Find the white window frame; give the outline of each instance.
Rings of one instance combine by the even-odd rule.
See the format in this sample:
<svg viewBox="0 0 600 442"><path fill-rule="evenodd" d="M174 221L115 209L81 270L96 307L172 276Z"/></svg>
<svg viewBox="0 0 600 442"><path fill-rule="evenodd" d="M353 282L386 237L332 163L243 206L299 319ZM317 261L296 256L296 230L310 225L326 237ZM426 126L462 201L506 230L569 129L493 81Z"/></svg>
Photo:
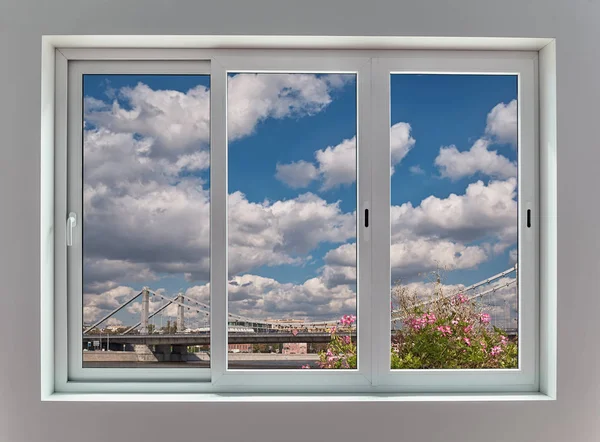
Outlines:
<svg viewBox="0 0 600 442"><path fill-rule="evenodd" d="M373 65L373 101L379 104L373 107L373 133L375 137L373 161L383 169L390 168L390 80L392 74L473 75L514 75L518 77L518 246L519 270L518 295L518 353L519 367L515 369L394 370L390 370L389 345L379 340L374 342L376 359L378 384L383 388L394 391L482 391L536 391L540 388L537 375L539 330L537 305L539 305L538 286L539 276L538 263L538 181L537 160L538 156L537 81L538 54L534 52L431 52L411 51L396 55L375 59ZM390 211L391 179L388 175L373 173L373 250L390 250ZM372 293L379 298L373 305L374 323L380 326L375 334L380 335L389 330L390 310L390 253L373 253ZM531 227L527 227L525 214L528 209L532 210Z"/></svg>
<svg viewBox="0 0 600 442"><path fill-rule="evenodd" d="M257 392L266 391L309 392L340 392L357 389L365 392L370 387L371 365L371 321L369 292L370 288L370 266L361 264L370 262L369 229L364 228L362 213L369 207L371 196L370 155L369 151L370 73L370 60L359 54L354 56L326 51L295 51L293 55L285 52L266 54L261 52L219 55L211 60L212 75L211 80L211 133L211 192L211 249L211 290L211 353L214 357L211 365L213 385L218 388ZM356 370L301 370L255 369L251 370L229 369L227 365L227 329L228 307L227 296L215 295L219 293L227 293L227 207L221 203L227 202L228 154L227 131L227 74L240 72L257 73L344 73L356 75L357 112L356 116L357 138L357 192L356 229L358 282L357 287L357 315L358 319L357 336L358 362Z"/></svg>
<svg viewBox="0 0 600 442"><path fill-rule="evenodd" d="M61 187L65 187L67 191L66 201L57 197L57 226L61 219L60 214L74 212L78 218L78 226L73 231L73 241L71 246L67 247L67 290L59 292L60 296L65 296L68 309L66 327L59 323L59 333L62 337L67 332L68 349L67 350L69 379L75 381L135 381L141 378L150 381L170 381L197 382L210 380L210 370L206 368L137 368L133 370L129 368L95 368L83 367L82 336L83 287L82 270L83 245L82 241L83 223L83 208L82 204L83 188L82 176L83 168L83 152L82 125L76 123L83 122L83 76L87 74L118 74L160 75L164 74L181 75L210 75L210 61L187 61L171 60L167 62L138 60L134 61L104 61L86 60L70 62L68 66L67 85L67 170L65 174L57 174L57 179L62 180ZM65 231L58 229L56 238L58 242ZM56 344L59 349L64 345L64 339L59 339ZM57 247L57 251L65 252L62 247Z"/></svg>
<svg viewBox="0 0 600 442"><path fill-rule="evenodd" d="M539 139L541 143L539 154L539 215L532 218L538 227L540 259L539 284L539 342L532 382L529 362L521 360L519 371L521 381L493 383L472 372L460 380L452 373L436 373L423 370L416 375L385 371L381 355L369 368L360 363L359 370L349 374L338 370L325 373L279 372L275 383L271 371L226 370L226 326L211 329L211 345L217 341L223 344L211 365L211 382L200 372L195 379L169 380L169 372L182 371L190 375L195 369L166 369L165 377L154 368L142 383L117 372L108 377L109 369L81 377L73 375L67 363L67 310L66 285L65 216L66 210L54 196L67 193L66 172L66 135L68 86L66 82L69 60L153 60L164 66L175 60L211 61L211 241L227 241L226 229L214 229L215 216L226 215L226 207L216 207L213 191L226 194L226 176L213 181L215 164L226 164L225 94L215 95L216 89L226 89L226 71L282 71L325 72L330 57L354 59L374 58L372 75L378 75L391 59L408 56L405 52L387 49L359 50L355 39L331 38L330 45L334 48L315 51L298 50L297 47L319 47L321 40L299 37L291 42L279 37L230 40L238 42L238 47L258 45L262 50L209 49L224 46L216 37L140 37L120 44L112 37L45 37L42 68L42 179L41 260L42 282L42 400L136 400L140 393L153 400L349 400L453 400L554 399L556 389L556 156L555 51L553 41L545 39L482 39L394 39L372 43L378 48L427 49L502 49L533 50L543 68L539 74ZM372 350L364 343L372 329L364 330L365 323L372 318L373 323L384 314L381 305L371 311L363 296L359 304L360 331L359 353ZM370 124L386 124L389 133L389 110L373 109L373 117L360 106L358 110L359 140L368 133ZM215 252L211 257L211 318L226 317L226 297L214 298ZM367 173L366 147L360 150L359 182ZM393 67L394 72L404 69L434 71L422 60L420 65ZM226 275L226 255L224 249L215 270ZM477 52L453 54L477 63ZM507 53L486 53L490 59L501 60ZM372 161L383 159L383 150L374 149ZM384 87L375 87L370 97L381 97ZM379 139L379 145L386 148L389 162L389 140ZM325 69L307 62L308 58L324 62ZM515 72L514 68L496 66L497 72ZM373 175L373 188L382 189L383 184ZM358 229L358 236L368 241L368 232ZM371 243L382 243L382 235L371 237ZM482 69L463 67L462 71L477 72ZM377 215L372 222L384 223L383 217ZM140 369L127 369L135 372L136 379L142 375ZM255 64L262 60L271 59L272 64ZM369 280L361 272L360 285ZM372 334L372 342L386 342ZM356 206L359 214L368 206ZM389 348L387 344L386 359L389 368ZM308 57L303 65L298 55ZM422 383L409 377L419 375ZM374 287L377 278L373 268ZM386 308L389 322L389 301ZM385 292L389 298L389 283Z"/></svg>

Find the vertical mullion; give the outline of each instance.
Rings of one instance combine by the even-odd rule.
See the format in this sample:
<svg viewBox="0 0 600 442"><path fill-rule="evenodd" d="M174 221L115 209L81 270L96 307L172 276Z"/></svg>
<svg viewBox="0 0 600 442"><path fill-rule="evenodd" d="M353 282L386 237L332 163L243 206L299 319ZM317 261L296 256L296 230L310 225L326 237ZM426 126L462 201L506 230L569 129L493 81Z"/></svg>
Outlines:
<svg viewBox="0 0 600 442"><path fill-rule="evenodd" d="M373 385L377 385L381 382L380 378L389 372L390 358L390 202L390 75L381 59L373 59L371 80L372 84L372 140L371 147L373 168L372 173L372 209L373 215L370 221L372 228L371 236L372 250L372 283L371 287L373 330L372 336L373 360Z"/></svg>
<svg viewBox="0 0 600 442"><path fill-rule="evenodd" d="M226 372L227 360L227 73L223 66L212 58L211 63L211 84L210 101L211 123L210 140L211 159L210 174L211 180L210 193L211 197L210 208L210 307L211 312L210 321L211 344L210 348L211 378L213 383Z"/></svg>
<svg viewBox="0 0 600 442"><path fill-rule="evenodd" d="M82 279L83 261L83 174L83 107L82 103L83 95L83 73L75 63L68 63L68 93L67 128L68 132L67 145L67 202L66 213L62 214L62 222L56 229L66 229L66 217L68 212L75 212L79 218L78 227L74 229L72 246L68 247L66 251L67 265L67 292L68 374L69 380L82 366L83 361L82 346L83 306L83 283ZM64 243L59 247L65 247Z"/></svg>
<svg viewBox="0 0 600 442"><path fill-rule="evenodd" d="M358 225L357 234L357 274L358 278L357 291L357 310L358 322L357 333L358 355L358 370L372 381L372 361L373 352L371 346L372 327L371 300L371 261L372 253L370 240L372 227L365 227L365 210L369 210L369 218L371 218L371 200L372 196L371 187L371 153L372 147L371 132L371 60L359 69L357 76L357 173L357 213L356 220Z"/></svg>
<svg viewBox="0 0 600 442"><path fill-rule="evenodd" d="M518 266L518 315L519 369L529 372L538 373L538 357L539 321L537 310L539 303L538 264L539 256L539 212L538 197L539 177L537 160L538 156L538 142L536 132L538 126L535 105L537 101L535 77L535 61L531 60L527 67L522 68L519 76L518 91L518 170L518 251L519 257ZM531 227L527 227L527 209L532 209Z"/></svg>

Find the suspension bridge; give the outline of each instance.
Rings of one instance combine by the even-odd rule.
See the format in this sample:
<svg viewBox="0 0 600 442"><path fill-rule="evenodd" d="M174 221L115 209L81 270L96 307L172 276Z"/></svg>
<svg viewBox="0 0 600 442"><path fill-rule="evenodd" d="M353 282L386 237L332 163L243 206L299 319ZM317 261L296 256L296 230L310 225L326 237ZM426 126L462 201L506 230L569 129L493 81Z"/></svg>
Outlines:
<svg viewBox="0 0 600 442"><path fill-rule="evenodd" d="M85 349L103 338L99 326L141 297L140 321L133 325L121 328L119 333L104 335L106 350L117 350L132 348L143 357L147 356L148 360L166 360L183 360L189 346L210 346L210 306L181 292L172 298L146 287L139 291L109 313L83 329L83 344ZM339 320L319 321L278 320L250 318L228 312L228 344L271 344L296 343L327 343L330 339L329 329L333 326L339 326ZM450 298L460 293L470 301L477 301L483 310L490 313L491 325L504 330L507 335L516 336L518 329L518 310L517 265L504 271L455 292L444 294L442 298ZM173 329L157 330L150 321L174 304L177 311ZM193 329L185 327L185 311L195 313L201 326ZM403 315L402 310L391 310L391 330L402 326ZM356 339L356 329L353 325L345 330L352 338ZM150 313L151 300L159 300L162 304ZM424 308L437 300L432 298L416 304Z"/></svg>

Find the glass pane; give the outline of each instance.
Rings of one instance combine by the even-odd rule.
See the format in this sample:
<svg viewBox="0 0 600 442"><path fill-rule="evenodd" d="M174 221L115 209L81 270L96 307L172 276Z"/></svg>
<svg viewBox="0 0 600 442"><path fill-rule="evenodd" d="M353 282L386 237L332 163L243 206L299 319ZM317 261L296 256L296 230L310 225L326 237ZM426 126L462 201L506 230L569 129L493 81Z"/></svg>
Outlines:
<svg viewBox="0 0 600 442"><path fill-rule="evenodd" d="M228 342L228 368L235 369L356 368L356 161L356 122L357 118L356 75L240 73L228 75L228 263L229 271L228 294L229 325Z"/></svg>
<svg viewBox="0 0 600 442"><path fill-rule="evenodd" d="M518 367L517 202L517 144L518 78L510 75L441 75L391 74L391 287L392 369L485 369Z"/></svg>
<svg viewBox="0 0 600 442"><path fill-rule="evenodd" d="M84 75L83 158L83 324L83 367L209 367L209 215L210 159L209 142L210 76L204 75Z"/></svg>

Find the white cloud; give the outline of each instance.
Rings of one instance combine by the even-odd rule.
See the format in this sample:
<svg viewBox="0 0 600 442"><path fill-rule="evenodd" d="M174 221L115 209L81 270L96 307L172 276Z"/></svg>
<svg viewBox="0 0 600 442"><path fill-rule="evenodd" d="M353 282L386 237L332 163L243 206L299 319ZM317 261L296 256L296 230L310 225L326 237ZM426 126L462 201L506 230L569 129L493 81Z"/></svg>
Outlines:
<svg viewBox="0 0 600 442"><path fill-rule="evenodd" d="M186 93L170 90L154 90L142 83L138 83L134 88L124 87L118 92L119 98L128 104L128 108L122 107L116 99L108 110L97 103L87 109L85 119L109 131L120 133L135 133L154 141L150 156L167 157L173 157L191 150L196 150L201 147L207 148L210 131L210 92L208 88L200 85L191 89Z"/></svg>
<svg viewBox="0 0 600 442"><path fill-rule="evenodd" d="M421 274L439 268L448 270L471 269L488 260L492 252L499 253L516 241L517 226L516 221L517 208L516 201L516 179L510 179L506 181L494 181L486 185L480 181L470 184L463 195L452 194L442 199L432 196L425 199L416 207L409 203L391 207L391 270L394 279L401 278L412 280ZM329 251L324 258L325 264L321 270L321 275L327 286L335 286L339 284L354 284L356 280L356 245L352 243L339 246ZM494 246L480 241L493 242Z"/></svg>
<svg viewBox="0 0 600 442"><path fill-rule="evenodd" d="M344 140L339 144L335 146L330 146L324 149L315 152L315 157L319 165L319 171L323 177L323 182L322 189L327 190L336 186L353 183L356 179L356 138L354 138Z"/></svg>
<svg viewBox="0 0 600 442"><path fill-rule="evenodd" d="M293 162L289 164L276 164L276 178L292 188L301 188L306 187L314 180L318 178L319 173L316 167L311 163L302 160L297 162Z"/></svg>
<svg viewBox="0 0 600 442"><path fill-rule="evenodd" d="M404 277L413 278L424 272L430 271L439 268L448 270L465 269L473 268L488 259L484 249L479 246L467 246L460 243L447 240L418 238L418 239L395 242L391 245L391 258L392 278L395 279Z"/></svg>
<svg viewBox="0 0 600 442"><path fill-rule="evenodd" d="M208 167L207 151L210 133L210 89L201 85L184 92L169 90L154 90L140 82L134 87L123 87L116 94L121 101L115 99L111 104L92 97L85 97L85 119L102 130L116 134L142 137L140 141L129 143L138 144L136 154L153 159L168 159L169 163L180 161L179 167L188 166L192 171ZM256 125L268 118L284 118L315 114L324 109L332 100L331 93L345 85L352 76L329 75L319 76L308 74L239 74L228 78L228 133L230 141L244 137L254 132Z"/></svg>
<svg viewBox="0 0 600 442"><path fill-rule="evenodd" d="M391 207L392 228L392 240L408 237L423 236L429 237L446 238L455 241L473 241L493 237L504 239L516 239L517 218L516 187L517 183L515 178L511 178L505 181L493 181L486 185L481 181L469 184L464 195L451 194L444 200L434 196L430 196L423 200L419 206L414 207L409 203Z"/></svg>
<svg viewBox="0 0 600 442"><path fill-rule="evenodd" d="M356 243L348 243L340 246L327 252L324 257L325 265L321 270L321 276L325 284L329 287L334 287L340 285L351 285L356 284L357 276L357 256Z"/></svg>
<svg viewBox="0 0 600 442"><path fill-rule="evenodd" d="M86 258L84 261L84 278L85 284L84 288L85 292L98 293L110 290L119 286L119 281L124 280L143 283L156 281L160 278L149 269L147 263L137 263L124 260L112 260L99 258L99 259Z"/></svg>
<svg viewBox="0 0 600 442"><path fill-rule="evenodd" d="M131 183L123 189L111 189L103 185L86 188L85 203L86 285L97 290L108 287L126 276L136 280L152 279L158 273L185 273L188 280L207 280L209 270L209 194L196 178L184 178L174 185L151 182L143 184ZM254 203L247 200L243 194L237 192L229 196L229 241L230 271L234 274L264 265L299 264L307 258L308 253L320 243L339 243L355 236L355 213L342 213L338 203L330 203L310 193L285 201Z"/></svg>
<svg viewBox="0 0 600 442"><path fill-rule="evenodd" d="M321 190L329 190L338 186L351 184L356 181L357 167L357 160L356 137L351 137L334 146L329 146L315 152L315 157L322 184ZM285 165L277 165L277 178L294 188L305 187L313 180L318 179L315 166L310 168L308 163L302 161ZM391 174L394 170L394 166L398 165L415 144L415 140L410 134L411 128L408 123L400 122L393 125L390 130L391 143L390 147L391 157ZM289 179L293 184L289 184L285 179ZM279 171L284 168L285 175Z"/></svg>
<svg viewBox="0 0 600 442"><path fill-rule="evenodd" d="M322 319L326 320L335 319L344 314L356 314L356 293L349 286L341 285L331 288L326 286L321 278L310 278L302 284L281 283L273 279L249 274L233 277L229 284L229 306L230 312L248 317L271 318L295 318Z"/></svg>
<svg viewBox="0 0 600 442"><path fill-rule="evenodd" d="M416 140L410 135L411 129L410 124L403 122L398 122L391 127L390 132L390 137L391 161L392 167L400 163L402 160L414 146Z"/></svg>
<svg viewBox="0 0 600 442"><path fill-rule="evenodd" d="M331 92L342 87L351 76L328 75L320 76L309 74L239 74L228 78L228 135L230 140L235 140L253 133L257 124L269 118L281 119L285 117L311 115L319 112L332 102Z"/></svg>
<svg viewBox="0 0 600 442"><path fill-rule="evenodd" d="M298 264L304 261L311 250L321 243L339 243L355 237L355 213L342 213L338 203L330 204L312 193L306 193L294 199L282 201L257 203L250 202L238 191L229 196L230 229L229 240L230 271L232 275L250 270L263 265Z"/></svg>
<svg viewBox="0 0 600 442"><path fill-rule="evenodd" d="M493 108L489 113L487 117L487 123L485 133L495 141L499 143L511 143L515 147L517 143L518 125L517 111L518 112L517 100L513 100L507 104L500 103Z"/></svg>
<svg viewBox="0 0 600 442"><path fill-rule="evenodd" d="M98 319L103 315L115 309L133 296L140 292L130 287L123 286L119 286L98 294L84 294L83 321L87 324Z"/></svg>
<svg viewBox="0 0 600 442"><path fill-rule="evenodd" d="M515 249L511 249L509 252L509 264L512 265L516 264L518 260L518 251L515 247Z"/></svg>
<svg viewBox="0 0 600 442"><path fill-rule="evenodd" d="M453 179L459 179L465 177L471 176L477 173L482 173L492 177L503 179L514 177L517 175L517 165L495 151L488 151L489 141L484 139L478 139L470 150L461 152L454 146L442 147L435 161L436 166L440 169L441 175Z"/></svg>
<svg viewBox="0 0 600 442"><path fill-rule="evenodd" d="M209 193L202 179L181 172L208 169L207 136L202 125L185 131L175 128L190 116L184 111L195 101L199 107L204 100L202 91L169 94L165 91L148 91L139 85L128 91L120 91L121 97L128 97L130 108L122 109L116 104L109 109L96 102L88 102L88 112L96 116L98 124L103 117L114 122L85 132L85 259L86 290L84 314L88 321L111 309L136 290L119 285L120 281L161 284L157 274L184 275L188 281L207 281L209 268ZM229 196L229 263L232 280L230 286L232 312L253 317L284 317L301 316L327 318L355 309L356 245L344 243L356 236L356 213L343 213L338 202L331 203L309 192L290 200L253 202L239 191ZM429 196L417 208L409 204L392 207L392 272L394 276L409 276L441 266L453 269L473 268L487 259L490 247L469 244L473 241L492 240L510 246L516 237L516 179L485 184L481 182L471 184L464 195L452 195L444 199ZM321 111L331 100L330 92L344 83L341 78L308 76L297 81L281 76L273 89L261 76L246 75L230 78L230 91L240 88L233 96L235 109L233 138L249 135L263 119L306 115ZM352 138L315 152L316 164L303 161L277 166L277 177L292 187L304 187L314 179L322 179L322 189L353 183L356 178L356 139ZM334 247L326 255L319 276L300 284L284 283L246 273L260 267L285 264L300 265L310 260L310 252L324 243ZM391 127L391 156L393 165L398 164L415 144L408 123L398 123ZM187 289L190 296L209 301L209 285L205 284ZM260 97L256 109L243 109L254 96ZM139 302L128 308L130 314L139 314ZM241 91L256 86L245 99ZM176 116L168 121L166 115L172 111ZM151 309L163 304L156 299Z"/></svg>
<svg viewBox="0 0 600 442"><path fill-rule="evenodd" d="M409 168L409 172L414 175L421 175L425 174L425 171L419 166L421 165L414 165Z"/></svg>

